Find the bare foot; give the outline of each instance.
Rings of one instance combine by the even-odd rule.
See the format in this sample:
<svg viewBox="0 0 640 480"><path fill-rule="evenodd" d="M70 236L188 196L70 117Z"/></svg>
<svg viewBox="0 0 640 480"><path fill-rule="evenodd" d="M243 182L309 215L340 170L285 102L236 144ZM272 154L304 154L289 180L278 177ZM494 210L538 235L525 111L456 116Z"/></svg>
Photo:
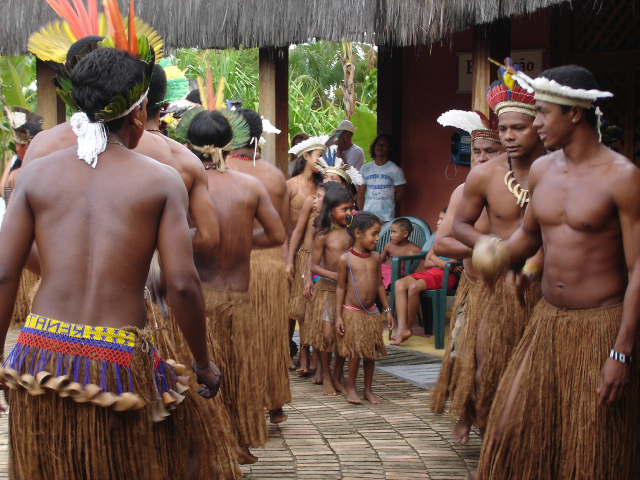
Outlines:
<svg viewBox="0 0 640 480"><path fill-rule="evenodd" d="M347 394L347 399L349 403L357 404L361 404L361 401L357 394L355 388L353 389L348 389Z"/></svg>
<svg viewBox="0 0 640 480"><path fill-rule="evenodd" d="M270 421L273 424L278 424L283 422L287 420L288 419L288 415L284 412L282 408L280 408L269 411Z"/></svg>
<svg viewBox="0 0 640 480"><path fill-rule="evenodd" d="M382 403L382 399L376 395L371 391L365 391L364 394L364 398L370 402L372 404L378 404Z"/></svg>
<svg viewBox="0 0 640 480"><path fill-rule="evenodd" d="M337 392L347 395L347 390L345 386L341 381L336 381L334 378L333 382L333 386Z"/></svg>
<svg viewBox="0 0 640 480"><path fill-rule="evenodd" d="M460 418L456 424L452 431L452 435L455 441L463 444L468 442L469 438L470 425L468 421L462 418Z"/></svg>
<svg viewBox="0 0 640 480"><path fill-rule="evenodd" d="M346 378L345 378L343 374L341 374L339 378L339 383L346 387L348 386L348 382Z"/></svg>
<svg viewBox="0 0 640 480"><path fill-rule="evenodd" d="M296 371L297 374L302 375L307 375L309 372L309 365L308 367L309 361L309 354L308 350L303 349L300 355L300 367Z"/></svg>
<svg viewBox="0 0 640 480"><path fill-rule="evenodd" d="M402 330L398 329L396 335L392 337L393 341L392 340L391 345L399 345L408 339L412 336L412 332L409 330Z"/></svg>
<svg viewBox="0 0 640 480"><path fill-rule="evenodd" d="M293 359L294 358L290 356L289 369L290 370L296 370L296 365Z"/></svg>
<svg viewBox="0 0 640 480"><path fill-rule="evenodd" d="M476 480L476 479L478 475L478 471L476 470L468 475L465 480Z"/></svg>
<svg viewBox="0 0 640 480"><path fill-rule="evenodd" d="M258 457L254 456L249 450L248 447L244 447L236 446L237 460L239 464L253 464L258 461Z"/></svg>
<svg viewBox="0 0 640 480"><path fill-rule="evenodd" d="M311 356L311 360L309 366L309 371L312 372L317 371L318 363L317 359L315 354Z"/></svg>
<svg viewBox="0 0 640 480"><path fill-rule="evenodd" d="M321 371L317 369L316 373L312 379L312 383L315 384L323 384L323 376Z"/></svg>
<svg viewBox="0 0 640 480"><path fill-rule="evenodd" d="M323 385L323 394L329 396L336 396L337 394L332 381L331 379L326 379L322 381Z"/></svg>

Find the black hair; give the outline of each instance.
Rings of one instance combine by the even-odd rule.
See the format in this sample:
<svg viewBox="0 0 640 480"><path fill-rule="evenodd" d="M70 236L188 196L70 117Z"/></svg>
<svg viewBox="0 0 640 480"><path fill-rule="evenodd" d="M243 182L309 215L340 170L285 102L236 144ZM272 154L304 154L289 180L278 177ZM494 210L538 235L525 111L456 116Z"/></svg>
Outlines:
<svg viewBox="0 0 640 480"><path fill-rule="evenodd" d="M28 133L30 140L31 140L39 133L43 131L43 128L39 125L31 123L26 123L15 129L17 133L18 132L23 132Z"/></svg>
<svg viewBox="0 0 640 480"><path fill-rule="evenodd" d="M575 65L567 65L546 70L541 73L539 77L544 77L550 80L554 80L560 84L576 89L583 89L587 90L594 89L599 90L600 88L593 74L585 68ZM595 111L596 102L594 102L594 108L588 109L583 109L586 122L593 128L596 128L598 120ZM565 114L570 110L571 106L564 105L560 105L562 113Z"/></svg>
<svg viewBox="0 0 640 480"><path fill-rule="evenodd" d="M330 182L325 182L321 184L325 187L325 188L328 192L329 189L337 188L344 189L343 185L340 183L333 181L328 181Z"/></svg>
<svg viewBox="0 0 640 480"><path fill-rule="evenodd" d="M409 236L411 234L413 230L413 226L410 220L406 218L402 217L397 219L393 221L392 226L395 225L403 231L409 232Z"/></svg>
<svg viewBox="0 0 640 480"><path fill-rule="evenodd" d="M110 103L114 97L123 93L128 89L132 80L139 75L146 65L141 59L137 58L122 50L107 48L101 48L86 55L76 66L71 75L72 89L71 96L81 110L86 113L90 121L95 122L95 115ZM110 132L118 132L123 125L126 117L104 123Z"/></svg>
<svg viewBox="0 0 640 480"><path fill-rule="evenodd" d="M249 135L251 140L243 147L252 148L256 147L252 141L256 141L262 136L263 130L262 119L258 113L253 110L249 108L241 108L236 110L236 112L243 116L249 128Z"/></svg>
<svg viewBox="0 0 640 480"><path fill-rule="evenodd" d="M377 143L380 138L384 138L388 140L389 144L388 153L388 159L393 161L394 157L395 149L393 138L391 135L384 133L377 135L373 141L370 146L369 152L372 159L375 159L375 147Z"/></svg>
<svg viewBox="0 0 640 480"><path fill-rule="evenodd" d="M200 146L210 145L221 148L228 144L233 138L233 132L230 125L225 117L219 111L210 111L206 110L199 113L192 119L187 132L187 139L190 144ZM210 159L203 156L201 152L193 150L193 152L202 162Z"/></svg>
<svg viewBox="0 0 640 480"><path fill-rule="evenodd" d="M201 104L200 93L198 89L193 89L195 90L190 91L185 98L187 100L193 103Z"/></svg>
<svg viewBox="0 0 640 480"><path fill-rule="evenodd" d="M157 64L155 64L153 70L152 77L150 82L149 89L147 96L148 101L147 108L148 116L153 117L157 115L166 96L167 86L167 78L163 67Z"/></svg>
<svg viewBox="0 0 640 480"><path fill-rule="evenodd" d="M446 214L448 209L448 206L444 207L441 211L441 212Z"/></svg>
<svg viewBox="0 0 640 480"><path fill-rule="evenodd" d="M347 203L352 203L353 200L348 191L343 188L329 188L324 198L321 213L314 221L314 226L316 229L316 236L323 235L329 232L333 223L332 214L333 209L340 205Z"/></svg>
<svg viewBox="0 0 640 480"><path fill-rule="evenodd" d="M302 153L300 156L295 159L294 168L292 173L292 177L298 176L303 172L307 161L304 157ZM316 186L323 182L323 177L321 173L317 171L313 173L313 179ZM312 153L310 151L305 153Z"/></svg>
<svg viewBox="0 0 640 480"><path fill-rule="evenodd" d="M357 228L363 233L370 229L376 224L381 224L380 220L378 216L370 212L366 211L358 211L354 216L353 214L350 224L347 228L348 234L353 238L355 238L355 232Z"/></svg>
<svg viewBox="0 0 640 480"><path fill-rule="evenodd" d="M73 43L69 48L67 52L66 59L68 61L79 54L84 48L93 43L97 43L103 40L105 38L101 36L90 35L82 38Z"/></svg>

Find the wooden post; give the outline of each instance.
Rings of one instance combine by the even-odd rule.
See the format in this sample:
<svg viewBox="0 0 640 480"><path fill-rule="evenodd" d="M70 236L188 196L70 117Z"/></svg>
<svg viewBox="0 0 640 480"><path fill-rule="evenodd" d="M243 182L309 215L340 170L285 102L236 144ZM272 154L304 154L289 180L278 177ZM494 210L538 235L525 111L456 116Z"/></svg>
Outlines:
<svg viewBox="0 0 640 480"><path fill-rule="evenodd" d="M276 166L286 173L288 169L288 115L288 47L267 47L259 49L259 91L260 95L259 112L263 117L267 119L277 128L281 130L280 134L268 134L264 136L267 142L263 150L263 158Z"/></svg>
<svg viewBox="0 0 640 480"><path fill-rule="evenodd" d="M56 89L51 80L55 74L55 70L41 60L36 59L37 89L37 113L44 118L43 129L49 129L55 126L60 122L59 113L59 98L57 94ZM62 122L64 122L64 114L65 110L62 107ZM64 107L64 103L60 101Z"/></svg>
<svg viewBox="0 0 640 480"><path fill-rule="evenodd" d="M472 110L483 112L489 119L490 108L486 100L486 90L493 81L497 79L497 67L489 62L488 57L500 62L510 54L511 19L502 19L494 22L487 26L474 26L473 35L473 71Z"/></svg>
<svg viewBox="0 0 640 480"><path fill-rule="evenodd" d="M380 45L378 51L378 110L377 134L386 133L393 136L397 153L395 161L400 166L402 156L401 152L402 116L402 107L403 59L404 51L403 47L390 47Z"/></svg>

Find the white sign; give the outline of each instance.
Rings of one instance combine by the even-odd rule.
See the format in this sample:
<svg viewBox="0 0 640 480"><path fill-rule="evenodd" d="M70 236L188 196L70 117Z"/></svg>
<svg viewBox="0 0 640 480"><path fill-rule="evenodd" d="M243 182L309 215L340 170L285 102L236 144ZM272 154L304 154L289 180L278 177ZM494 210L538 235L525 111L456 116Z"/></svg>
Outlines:
<svg viewBox="0 0 640 480"><path fill-rule="evenodd" d="M545 64L545 49L532 49L530 50L512 50L510 55L515 65L517 63L521 71L532 77L539 75L544 70ZM457 57L457 86L456 93L471 93L473 86L473 70L472 53L458 53ZM492 68L499 68L492 64Z"/></svg>

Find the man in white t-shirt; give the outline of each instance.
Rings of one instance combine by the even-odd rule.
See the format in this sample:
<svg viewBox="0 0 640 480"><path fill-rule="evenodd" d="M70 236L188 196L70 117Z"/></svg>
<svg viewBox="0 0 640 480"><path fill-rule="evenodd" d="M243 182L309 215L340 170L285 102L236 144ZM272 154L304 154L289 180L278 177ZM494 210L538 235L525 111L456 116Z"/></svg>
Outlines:
<svg viewBox="0 0 640 480"><path fill-rule="evenodd" d="M356 128L349 120L342 120L336 129L332 130L331 137L339 134L335 143L338 147L337 157L340 158L351 166L360 171L363 165L365 157L363 149L353 143L352 140L353 134Z"/></svg>
<svg viewBox="0 0 640 480"><path fill-rule="evenodd" d="M363 185L359 187L357 202L359 210L369 211L377 215L383 223L395 219L395 206L404 196L404 186L406 182L403 170L390 160L393 158L392 139L388 134L381 134L372 142L371 154L374 161L363 166L360 172L364 179Z"/></svg>

